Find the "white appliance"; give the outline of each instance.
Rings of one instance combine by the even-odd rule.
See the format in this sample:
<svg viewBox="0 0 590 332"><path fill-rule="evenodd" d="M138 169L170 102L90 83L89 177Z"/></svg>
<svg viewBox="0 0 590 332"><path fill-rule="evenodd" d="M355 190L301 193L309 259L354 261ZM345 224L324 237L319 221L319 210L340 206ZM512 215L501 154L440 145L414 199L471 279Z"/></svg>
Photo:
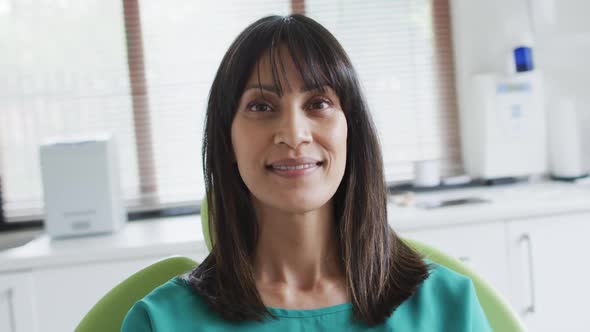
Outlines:
<svg viewBox="0 0 590 332"><path fill-rule="evenodd" d="M584 151L582 125L581 117L576 107L575 100L570 98L564 98L552 104L548 111L549 155L549 160L550 172L554 179L569 180L574 180L588 175L589 170L584 163Z"/></svg>
<svg viewBox="0 0 590 332"><path fill-rule="evenodd" d="M106 133L92 138L82 140L54 141L43 144L40 148L40 158L45 208L45 230L51 237L61 237L116 232L126 221L126 214L121 195L116 148L113 138Z"/></svg>
<svg viewBox="0 0 590 332"><path fill-rule="evenodd" d="M467 109L461 109L461 138L464 163L466 171L472 178L493 179L526 176L544 173L547 169L546 119L540 73L535 71L510 74L484 73L472 76Z"/></svg>

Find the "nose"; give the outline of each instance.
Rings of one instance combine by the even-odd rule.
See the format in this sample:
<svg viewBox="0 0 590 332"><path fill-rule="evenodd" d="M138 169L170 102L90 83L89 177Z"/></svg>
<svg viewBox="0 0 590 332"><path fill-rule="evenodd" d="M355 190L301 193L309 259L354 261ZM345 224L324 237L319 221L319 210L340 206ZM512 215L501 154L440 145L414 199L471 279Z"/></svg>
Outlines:
<svg viewBox="0 0 590 332"><path fill-rule="evenodd" d="M293 149L297 150L302 143L312 143L311 125L309 120L304 111L297 108L292 108L290 109L284 109L281 114L274 138L274 144L285 144Z"/></svg>

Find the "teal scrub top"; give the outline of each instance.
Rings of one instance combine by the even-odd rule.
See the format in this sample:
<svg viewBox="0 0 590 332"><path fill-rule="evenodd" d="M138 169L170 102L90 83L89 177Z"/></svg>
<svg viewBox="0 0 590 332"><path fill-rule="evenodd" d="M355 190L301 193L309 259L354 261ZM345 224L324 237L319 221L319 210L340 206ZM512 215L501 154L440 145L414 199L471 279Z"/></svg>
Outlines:
<svg viewBox="0 0 590 332"><path fill-rule="evenodd" d="M180 277L176 277L154 290L134 305L127 314L122 326L122 332L141 331L189 331L193 332L234 331L280 331L284 332L299 331L424 331L432 332L441 331L461 332L466 331L486 332L492 330L480 305L473 285L470 279L440 265L432 264L433 268L430 275L410 298L403 302L383 324L370 328L361 322L352 319L352 303L347 303L315 309L299 310L275 308L270 307L269 311L277 316L277 320L271 318L262 322L253 321L234 323L224 320L217 314L211 311L200 297Z"/></svg>

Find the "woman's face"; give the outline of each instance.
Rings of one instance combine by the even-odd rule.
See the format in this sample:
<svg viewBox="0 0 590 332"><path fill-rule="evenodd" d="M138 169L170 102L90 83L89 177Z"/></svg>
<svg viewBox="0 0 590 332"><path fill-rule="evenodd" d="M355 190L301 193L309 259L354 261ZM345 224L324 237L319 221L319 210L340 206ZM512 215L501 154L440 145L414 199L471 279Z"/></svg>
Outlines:
<svg viewBox="0 0 590 332"><path fill-rule="evenodd" d="M303 83L288 52L283 50L281 60L285 67L287 79L280 77L283 93L280 97L274 88L269 57L265 55L259 61L259 72L255 69L249 78L233 120L231 130L231 137L236 160L240 175L255 199L263 205L286 212L299 213L314 210L328 203L336 191L343 177L346 163L347 122L338 97L331 88L326 87L325 92L317 91L305 91Z"/></svg>

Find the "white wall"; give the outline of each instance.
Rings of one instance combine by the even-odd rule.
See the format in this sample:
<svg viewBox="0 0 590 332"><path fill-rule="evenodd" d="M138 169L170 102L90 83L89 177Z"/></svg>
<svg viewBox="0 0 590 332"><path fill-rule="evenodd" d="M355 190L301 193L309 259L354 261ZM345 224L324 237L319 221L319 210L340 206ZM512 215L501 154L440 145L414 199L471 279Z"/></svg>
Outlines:
<svg viewBox="0 0 590 332"><path fill-rule="evenodd" d="M590 10L590 1L583 0L451 0L451 13L453 28L453 38L455 57L456 79L458 90L459 106L462 112L467 108L469 94L469 79L472 74L480 72L502 72L507 71L512 48L524 42L532 42L535 66L544 73L547 108L549 112L557 100L564 97L574 98L582 120L580 125L583 133L584 151L586 168L590 170L590 94L588 90L590 86L590 67L586 64L590 56L590 21L586 18Z"/></svg>

